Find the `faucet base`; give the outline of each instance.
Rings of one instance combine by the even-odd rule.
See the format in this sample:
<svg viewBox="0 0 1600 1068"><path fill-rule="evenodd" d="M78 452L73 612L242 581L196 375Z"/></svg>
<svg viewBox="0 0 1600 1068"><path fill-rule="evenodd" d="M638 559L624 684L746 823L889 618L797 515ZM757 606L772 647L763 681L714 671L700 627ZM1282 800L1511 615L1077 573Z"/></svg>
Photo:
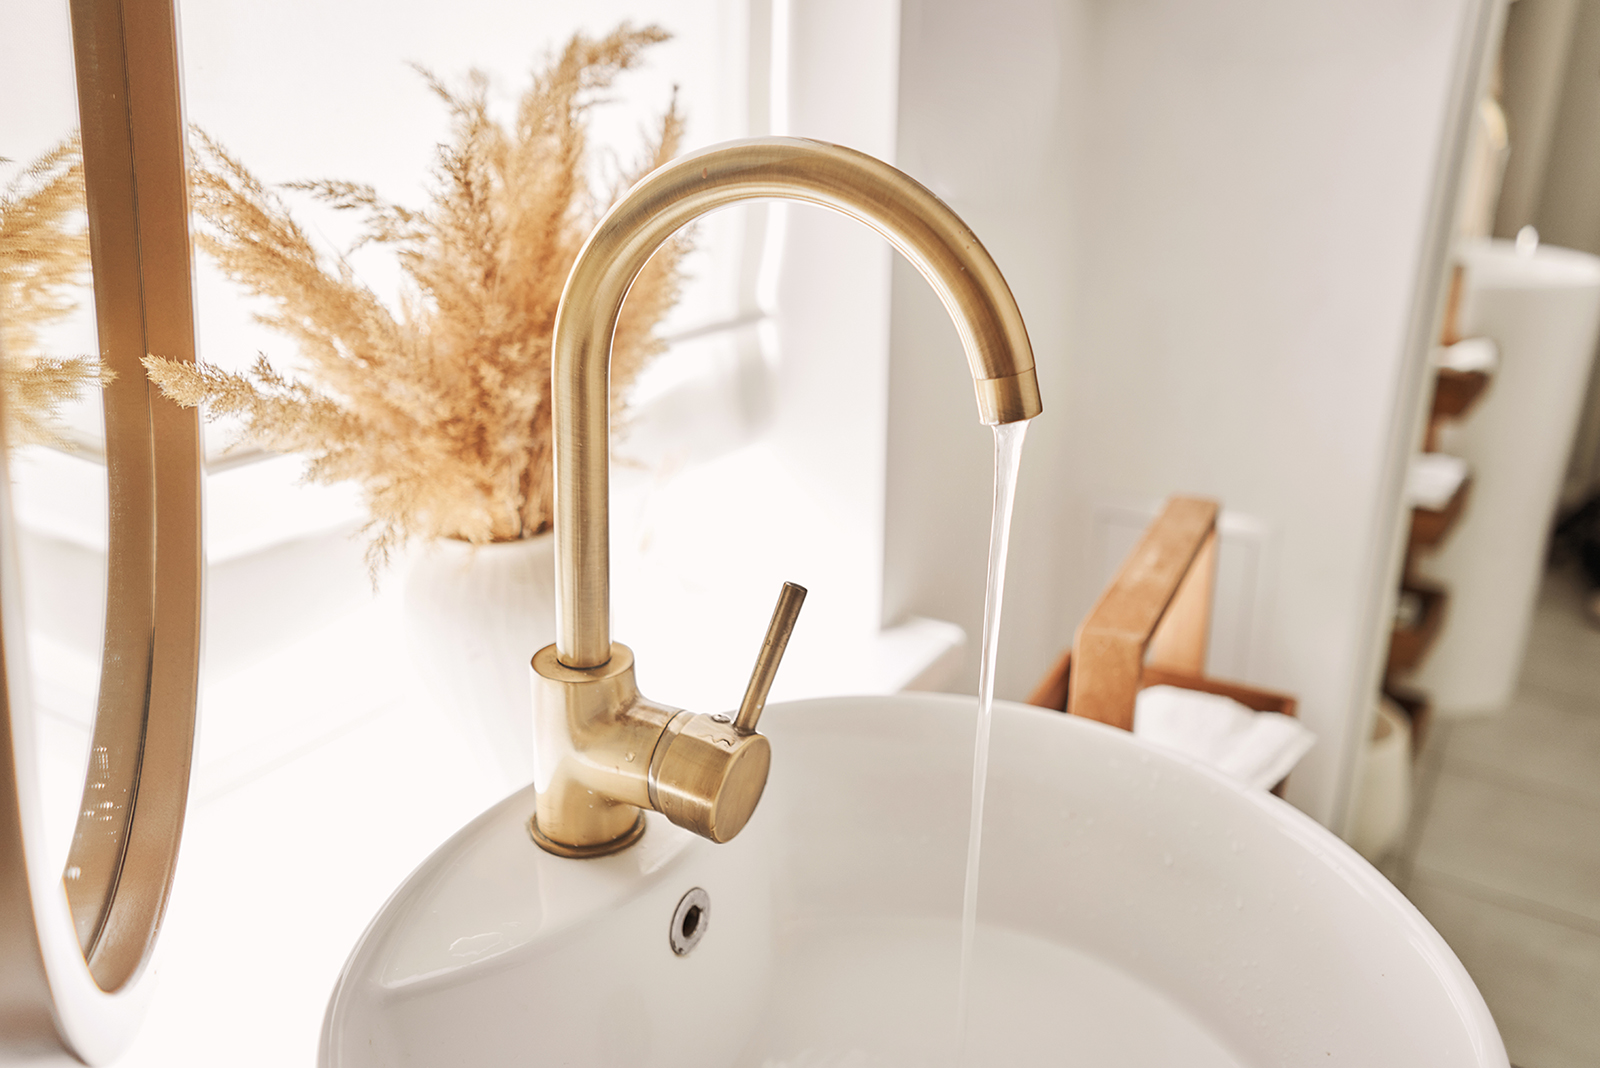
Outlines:
<svg viewBox="0 0 1600 1068"><path fill-rule="evenodd" d="M644 833L642 810L657 810L675 824L717 842L728 842L744 827L760 799L771 763L769 740L752 730L742 731L728 715L696 714L656 703L637 693L633 654L625 644L612 643L607 661L593 668L572 668L561 662L555 645L542 648L531 660L535 746L536 813L527 826L536 844L555 855L573 858L606 856L629 847Z"/></svg>
<svg viewBox="0 0 1600 1068"><path fill-rule="evenodd" d="M530 818L527 824L530 836L539 847L554 855L575 859L592 859L620 852L632 846L642 837L646 829L646 821L644 813L640 811L634 823L623 835L609 841L594 844L574 846L561 843L546 836L539 828L537 814Z"/></svg>

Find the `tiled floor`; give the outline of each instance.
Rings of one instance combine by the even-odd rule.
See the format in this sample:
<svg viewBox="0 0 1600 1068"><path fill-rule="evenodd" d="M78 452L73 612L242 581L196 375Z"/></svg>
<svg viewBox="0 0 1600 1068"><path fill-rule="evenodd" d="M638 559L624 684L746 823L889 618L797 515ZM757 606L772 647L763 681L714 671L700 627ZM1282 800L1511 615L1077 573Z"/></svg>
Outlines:
<svg viewBox="0 0 1600 1068"><path fill-rule="evenodd" d="M1568 574L1551 573L1543 589L1518 690L1510 707L1499 718L1436 723L1419 761L1414 815L1401 850L1384 868L1452 946L1478 984L1501 1029L1512 1062L1520 1068L1593 1068L1600 1063L1600 630L1583 619L1577 584Z"/></svg>

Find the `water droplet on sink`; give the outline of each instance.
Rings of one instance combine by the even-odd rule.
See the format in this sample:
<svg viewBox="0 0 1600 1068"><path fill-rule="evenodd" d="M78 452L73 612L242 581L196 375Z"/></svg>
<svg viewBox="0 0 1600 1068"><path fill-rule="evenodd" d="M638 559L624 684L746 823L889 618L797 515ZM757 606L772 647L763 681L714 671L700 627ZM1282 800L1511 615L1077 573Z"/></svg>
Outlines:
<svg viewBox="0 0 1600 1068"><path fill-rule="evenodd" d="M635 759L635 753L630 751L625 753L625 761L632 763Z"/></svg>

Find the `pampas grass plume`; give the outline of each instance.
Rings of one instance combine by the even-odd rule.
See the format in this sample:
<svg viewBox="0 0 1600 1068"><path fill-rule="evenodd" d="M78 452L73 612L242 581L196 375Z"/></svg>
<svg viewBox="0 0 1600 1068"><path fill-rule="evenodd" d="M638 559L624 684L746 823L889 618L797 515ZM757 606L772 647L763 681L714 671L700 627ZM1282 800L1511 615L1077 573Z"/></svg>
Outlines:
<svg viewBox="0 0 1600 1068"><path fill-rule="evenodd" d="M409 538L455 538L477 543L522 539L547 530L551 517L550 341L559 297L575 256L606 205L587 181L587 109L666 32L623 25L603 38L574 37L522 94L509 124L489 115L487 77L475 70L456 89L420 71L452 119L450 139L438 149L427 207L415 210L386 201L370 185L330 180L294 183L289 187L362 218L359 244L387 246L397 256L407 287L399 308L388 307L340 257L331 262L316 249L281 199L221 144L198 129L191 131L191 203L200 223L195 240L229 278L270 305L259 320L296 342L305 374L292 377L262 357L244 374L150 356L145 362L150 377L176 402L239 418L247 437L271 449L305 454L311 481L358 481L372 515L369 561L376 573L393 549ZM611 369L614 400L661 346L653 329L678 298L685 242L677 238L653 258L633 286L616 332ZM661 119L627 184L675 156L683 130L675 101Z"/></svg>

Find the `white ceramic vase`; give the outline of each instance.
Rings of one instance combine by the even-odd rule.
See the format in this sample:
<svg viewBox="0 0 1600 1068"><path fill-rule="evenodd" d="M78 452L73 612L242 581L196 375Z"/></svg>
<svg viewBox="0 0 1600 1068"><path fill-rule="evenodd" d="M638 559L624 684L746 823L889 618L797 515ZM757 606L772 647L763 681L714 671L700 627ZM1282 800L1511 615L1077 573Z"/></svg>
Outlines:
<svg viewBox="0 0 1600 1068"><path fill-rule="evenodd" d="M464 735L477 750L486 771L504 776L506 788L520 787L533 779L533 744L529 661L536 651L555 640L554 538L546 533L529 539L477 546L446 538L426 545L408 577L405 595L406 635L419 675L462 727Z"/></svg>
<svg viewBox="0 0 1600 1068"><path fill-rule="evenodd" d="M1412 799L1412 733L1410 721L1389 698L1384 698L1380 703L1373 736L1369 742L1358 787L1356 809L1347 840L1365 857L1375 864L1398 846L1410 818Z"/></svg>

